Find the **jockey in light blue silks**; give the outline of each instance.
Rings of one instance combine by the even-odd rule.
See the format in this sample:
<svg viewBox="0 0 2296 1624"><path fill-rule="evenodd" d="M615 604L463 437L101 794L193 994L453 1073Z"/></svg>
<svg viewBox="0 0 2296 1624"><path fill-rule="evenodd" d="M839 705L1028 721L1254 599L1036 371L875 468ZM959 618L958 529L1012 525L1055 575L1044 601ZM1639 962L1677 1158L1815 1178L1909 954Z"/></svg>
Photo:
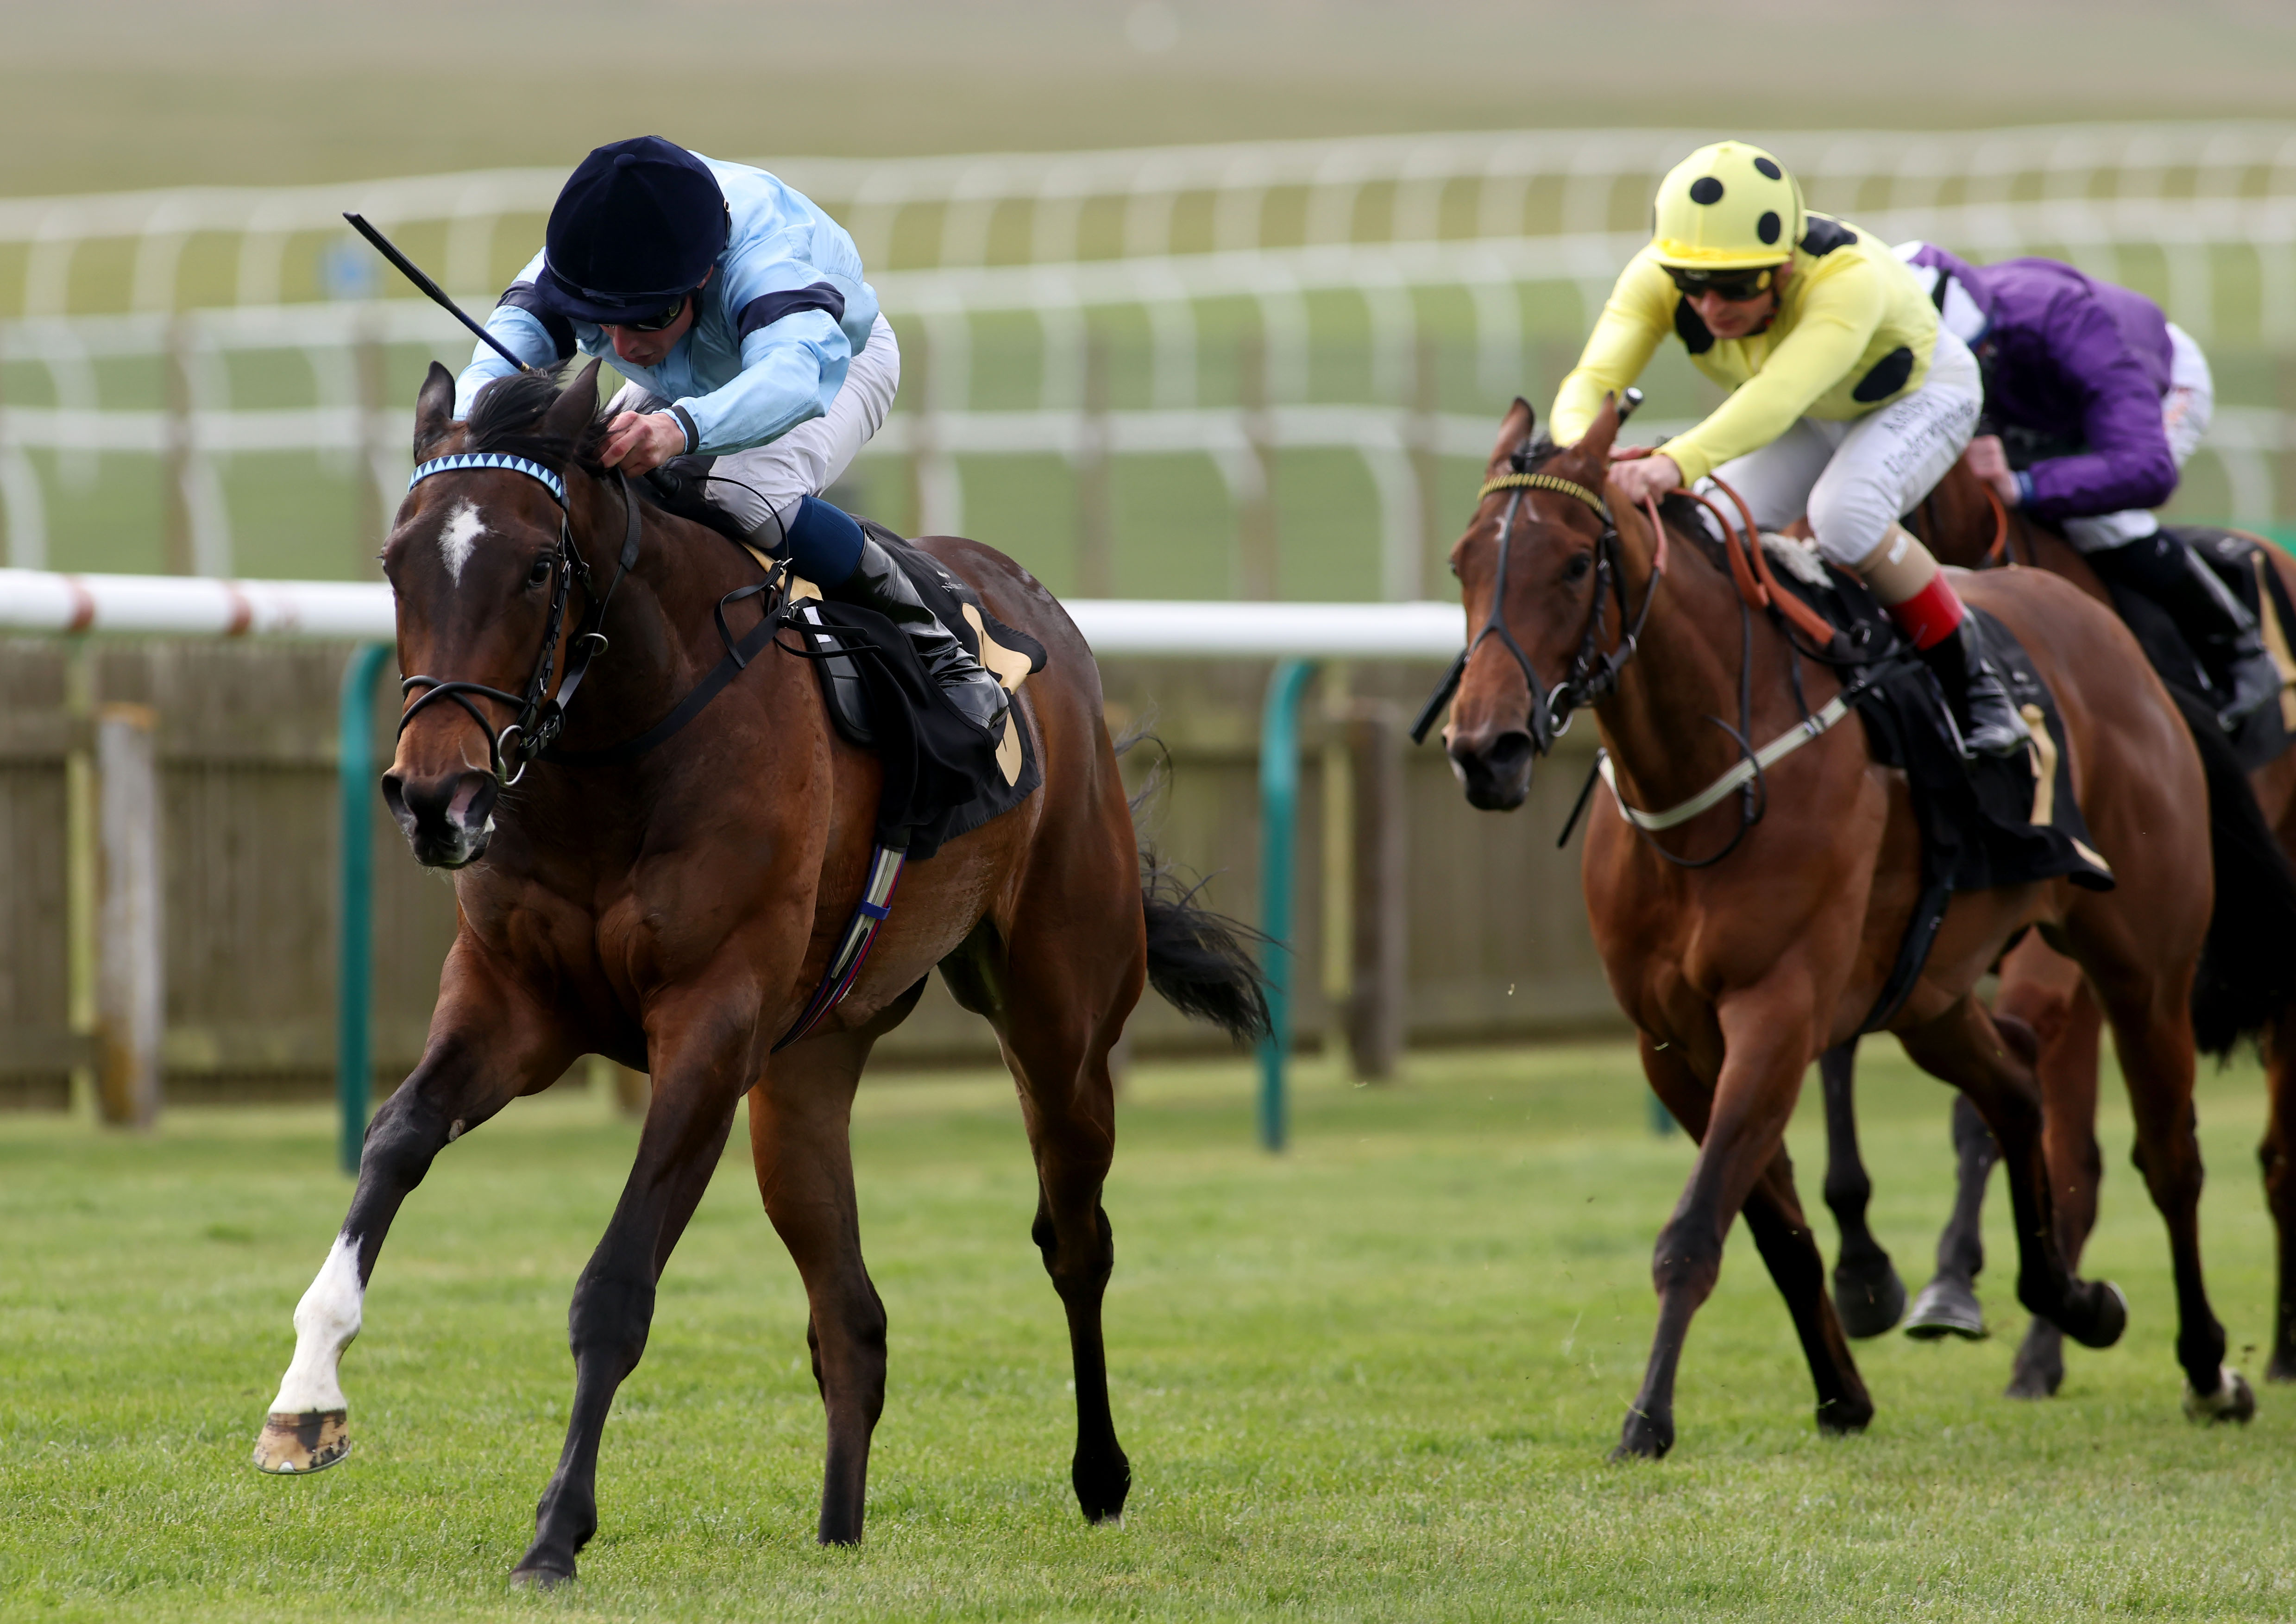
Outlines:
<svg viewBox="0 0 2296 1624"><path fill-rule="evenodd" d="M598 147L572 173L549 216L544 250L527 265L487 321L488 330L530 365L555 365L580 352L608 359L629 381L611 401L603 461L651 481L669 511L730 524L754 545L783 557L829 596L881 612L905 631L922 664L960 713L994 734L1003 726L1005 693L923 603L893 557L844 512L819 498L883 422L898 386L899 353L849 234L809 201L764 170L701 158L655 135ZM456 416L465 415L480 388L512 368L483 345L457 381Z"/></svg>

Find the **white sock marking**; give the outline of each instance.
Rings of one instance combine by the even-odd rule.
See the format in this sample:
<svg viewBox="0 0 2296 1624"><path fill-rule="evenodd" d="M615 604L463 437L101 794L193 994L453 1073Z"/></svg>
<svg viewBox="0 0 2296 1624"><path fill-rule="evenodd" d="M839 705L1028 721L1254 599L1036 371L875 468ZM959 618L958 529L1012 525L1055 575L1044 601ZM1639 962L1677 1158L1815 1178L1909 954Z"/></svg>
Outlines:
<svg viewBox="0 0 2296 1624"><path fill-rule="evenodd" d="M484 527L475 503L464 497L449 513L440 533L439 543L441 553L454 582L458 586L461 574Z"/></svg>
<svg viewBox="0 0 2296 1624"><path fill-rule="evenodd" d="M272 1412L291 1414L348 1408L337 1374L341 1354L361 1329L364 1291L357 1275L358 1238L344 1234L337 1236L325 1261L295 1310L296 1350L271 1407Z"/></svg>

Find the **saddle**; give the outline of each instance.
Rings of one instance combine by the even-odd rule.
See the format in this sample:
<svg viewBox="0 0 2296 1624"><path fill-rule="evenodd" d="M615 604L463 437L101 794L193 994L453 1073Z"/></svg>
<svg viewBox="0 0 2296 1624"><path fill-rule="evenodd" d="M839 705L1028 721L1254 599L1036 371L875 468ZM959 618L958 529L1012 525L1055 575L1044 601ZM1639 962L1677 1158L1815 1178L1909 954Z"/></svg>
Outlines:
<svg viewBox="0 0 2296 1624"><path fill-rule="evenodd" d="M1953 893L2059 878L2097 891L2115 885L2109 863L2094 849L2074 793L2059 707L2023 649L2005 626L1979 608L1969 610L1983 652L2001 673L2033 736L2025 751L2008 757L1964 760L1942 691L1872 595L1855 576L1830 565L1808 545L1773 534L1761 537L1778 582L1836 629L1827 659L1843 668L1844 698L1859 715L1874 759L1905 772L1922 833L1921 898L1890 974L1861 1029L1876 1030L1891 1020L1918 979Z"/></svg>
<svg viewBox="0 0 2296 1624"><path fill-rule="evenodd" d="M2291 653L2290 630L2296 626L2296 612L2279 574L2268 563L2266 543L2237 530L2182 525L2171 529L2217 576L2257 621L2265 644L2284 672L2296 663ZM2210 686L2199 657L2166 611L2150 599L2107 581L2115 607L2165 684L2212 709L2223 701ZM2279 704L2267 703L2247 716L2229 740L2243 771L2251 774L2284 754L2296 740L2296 690L2284 689Z"/></svg>

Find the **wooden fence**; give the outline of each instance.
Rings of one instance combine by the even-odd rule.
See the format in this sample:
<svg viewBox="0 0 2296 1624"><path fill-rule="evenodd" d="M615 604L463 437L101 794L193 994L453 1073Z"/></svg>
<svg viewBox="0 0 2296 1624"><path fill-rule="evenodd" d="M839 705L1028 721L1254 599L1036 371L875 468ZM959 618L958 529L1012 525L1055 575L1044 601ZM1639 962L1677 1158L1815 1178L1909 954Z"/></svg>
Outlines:
<svg viewBox="0 0 2296 1624"><path fill-rule="evenodd" d="M345 648L175 644L102 644L0 641L0 1106L61 1110L97 1068L101 965L160 978L159 1095L170 1103L318 1096L331 1087L333 1042L336 703ZM1381 1047L1379 1000L1346 997L1350 963L1402 974L1385 1038L1424 1044L1516 1038L1619 1023L1588 939L1573 850L1556 851L1554 839L1589 765L1591 726L1541 770L1529 806L1509 818L1468 809L1438 750L1396 744L1398 729L1439 673L1431 668L1327 668L1308 709L1296 932L1295 1024L1306 1046L1357 1025L1359 1052ZM1103 668L1112 729L1145 724L1151 735L1128 759L1136 783L1160 759L1169 766L1165 789L1144 809L1144 827L1166 857L1210 877L1213 905L1249 920L1258 898L1257 735L1266 665L1122 661ZM374 1012L377 1094L392 1088L419 1056L455 913L449 882L414 865L390 819L375 818ZM156 767L158 882L148 910L103 898L100 815L108 726L126 737L146 726ZM894 1064L994 1060L988 1030L935 985L920 1010L879 1049ZM1132 1029L1139 1053L1168 1052L1218 1043L1150 997ZM158 955L98 947L105 917L158 935ZM388 750L396 685L382 683L376 737ZM1325 953L1326 911L1337 898L1346 945ZM1326 783L1349 791L1327 807Z"/></svg>

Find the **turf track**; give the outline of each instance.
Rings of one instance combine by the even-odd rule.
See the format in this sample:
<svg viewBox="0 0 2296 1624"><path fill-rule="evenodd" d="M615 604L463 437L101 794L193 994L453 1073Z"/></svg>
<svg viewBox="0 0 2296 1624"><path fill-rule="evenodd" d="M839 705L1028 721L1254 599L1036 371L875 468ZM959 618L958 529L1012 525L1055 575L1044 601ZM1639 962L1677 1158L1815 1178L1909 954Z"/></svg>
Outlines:
<svg viewBox="0 0 2296 1624"><path fill-rule="evenodd" d="M2247 1431L2198 1431L2178 1418L2162 1232L2126 1161L2126 1113L2112 1103L2104 1220L2090 1259L2125 1284L2136 1312L2120 1349L2075 1357L2063 1398L2039 1407L2001 1400L2007 1346L1861 1345L1881 1415L1862 1439L1821 1440L1786 1318L1742 1230L1686 1356L1677 1455L1657 1467L1604 1464L1651 1326L1648 1249L1687 1162L1686 1142L1650 1138L1628 1053L1611 1047L1420 1057L1403 1088L1351 1090L1307 1069L1293 1153L1273 1164L1250 1149L1243 1067L1151 1068L1134 1078L1109 1202L1119 1251L1108 1315L1117 1415L1138 1485L1121 1530L1083 1528L1067 1486L1066 1352L1055 1302L1026 1237L1033 1186L1008 1088L991 1078L873 1085L856 1129L865 1238L892 1323L892 1387L874 1457L866 1547L825 1554L810 1544L821 1438L793 1274L760 1213L743 1156L730 1158L666 1278L648 1357L622 1393L601 1465L603 1529L570 1598L540 1603L504 1588L558 1444L570 1385L563 1308L627 1167L632 1132L584 1095L526 1103L444 1156L397 1229L345 1371L358 1447L343 1467L303 1482L259 1479L245 1456L290 1343L288 1317L342 1210L320 1111L180 1111L143 1143L47 1119L0 1121L0 1617L177 1618L1154 1619L2289 1617L2296 1393L2270 1388ZM2246 1067L2205 1085L2210 1278L2238 1359L2258 1375L2271 1258L2251 1158L2261 1099ZM1944 1095L1882 1048L1867 1068L1878 1226L1918 1285L1946 1191ZM2005 1211L1997 1191L1988 1306L2012 1324ZM1814 1202L1813 1100L1796 1137Z"/></svg>

